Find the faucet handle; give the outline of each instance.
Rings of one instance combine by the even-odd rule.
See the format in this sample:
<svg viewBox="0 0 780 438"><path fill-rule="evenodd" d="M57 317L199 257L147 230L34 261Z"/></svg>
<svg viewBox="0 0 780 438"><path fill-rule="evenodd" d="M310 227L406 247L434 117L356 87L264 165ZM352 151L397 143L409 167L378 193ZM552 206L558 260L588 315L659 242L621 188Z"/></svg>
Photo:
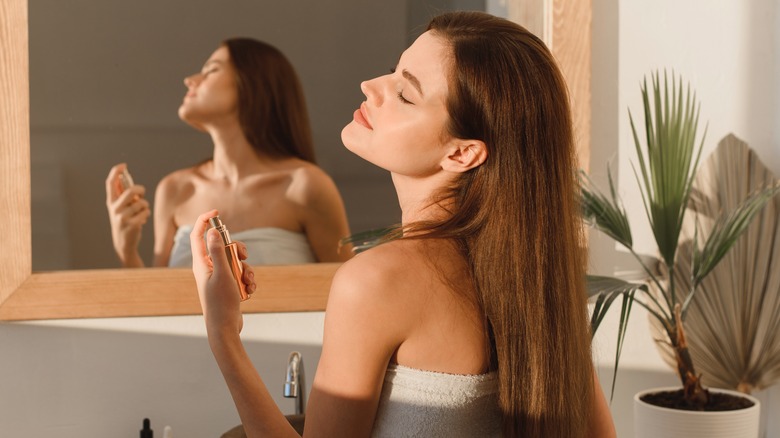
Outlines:
<svg viewBox="0 0 780 438"><path fill-rule="evenodd" d="M296 398L296 414L304 414L306 392L303 363L301 353L294 351L289 355L283 396L287 398Z"/></svg>
<svg viewBox="0 0 780 438"><path fill-rule="evenodd" d="M296 351L292 351L289 355L284 388L284 397L291 398L298 397L299 393L300 377L300 370L302 363L302 359L300 353Z"/></svg>
<svg viewBox="0 0 780 438"><path fill-rule="evenodd" d="M298 384L295 382L285 382L284 387L284 397L289 398L294 398L298 397Z"/></svg>

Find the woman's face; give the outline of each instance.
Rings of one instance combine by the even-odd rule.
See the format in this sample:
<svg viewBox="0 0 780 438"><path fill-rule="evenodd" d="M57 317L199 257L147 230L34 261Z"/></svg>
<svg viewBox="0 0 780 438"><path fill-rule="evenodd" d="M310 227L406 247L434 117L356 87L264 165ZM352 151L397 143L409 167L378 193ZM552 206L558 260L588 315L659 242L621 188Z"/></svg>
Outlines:
<svg viewBox="0 0 780 438"><path fill-rule="evenodd" d="M234 67L230 61L229 52L227 48L223 46L216 50L206 62L200 72L185 78L184 83L187 88L187 92L179 109L178 114L181 119L202 130L205 125L216 122L225 117L238 117L238 98Z"/></svg>
<svg viewBox="0 0 780 438"><path fill-rule="evenodd" d="M448 88L448 73L451 60L449 48L441 38L426 31L402 55L394 72L362 83L361 88L366 98L354 115L354 119L342 131L342 141L349 150L368 161L393 173L414 177L425 177L441 169L440 163L445 153L444 147L451 138L445 128L448 118L446 103Z"/></svg>

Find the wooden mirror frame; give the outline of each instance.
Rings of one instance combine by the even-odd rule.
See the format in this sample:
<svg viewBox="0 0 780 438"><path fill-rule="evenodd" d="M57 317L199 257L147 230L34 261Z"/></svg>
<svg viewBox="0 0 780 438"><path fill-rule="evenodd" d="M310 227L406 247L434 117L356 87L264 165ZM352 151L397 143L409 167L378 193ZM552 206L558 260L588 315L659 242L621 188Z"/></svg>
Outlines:
<svg viewBox="0 0 780 438"><path fill-rule="evenodd" d="M30 194L30 164L28 0L5 0L0 3L0 129L0 209L4 214L0 255L0 321L141 316L188 315L201 313L193 277L189 269L156 268L32 272ZM587 168L590 131L590 60L591 0L533 0L523 2L523 13L539 19L568 81L571 95L581 162ZM265 312L324 311L332 278L339 264L328 263L291 266L260 266L255 268L259 291L252 299L241 305L245 313Z"/></svg>

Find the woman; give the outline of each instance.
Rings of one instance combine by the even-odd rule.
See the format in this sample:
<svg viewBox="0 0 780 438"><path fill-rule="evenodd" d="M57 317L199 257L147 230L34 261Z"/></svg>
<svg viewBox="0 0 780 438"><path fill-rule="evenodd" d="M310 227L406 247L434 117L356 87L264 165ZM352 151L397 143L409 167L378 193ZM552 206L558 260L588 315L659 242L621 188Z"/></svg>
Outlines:
<svg viewBox="0 0 780 438"><path fill-rule="evenodd" d="M211 55L200 72L184 79L188 91L179 109L179 117L193 127L210 135L214 145L213 158L198 165L169 174L158 184L155 195L154 222L154 266L190 266L192 262L189 241L190 226L204 209L217 207L235 240L241 240L251 247L251 264L285 264L344 261L350 257L348 251L338 251L338 241L349 233L343 202L332 180L315 165L311 134L302 88L291 64L279 50L265 43L250 39L228 39ZM106 181L107 202L115 251L125 267L140 267L144 265L138 251L142 228L150 214L143 187L137 184L122 193L115 188L126 166L120 163L112 168Z"/></svg>
<svg viewBox="0 0 780 438"><path fill-rule="evenodd" d="M549 51L540 40L516 24L484 14L463 12L440 15L401 57L394 72L361 84L366 98L342 132L343 143L354 153L391 172L402 209L401 237L353 257L334 276L326 312L323 348L307 410L305 436L433 436L614 437L612 420L592 366L584 284L585 277L570 114L564 81ZM206 244L201 237L214 210L200 215L191 237L196 255L193 266L211 346L249 436L295 436L251 365L238 336L242 325L237 292L215 232L208 232ZM253 291L255 286L249 269L243 279Z"/></svg>

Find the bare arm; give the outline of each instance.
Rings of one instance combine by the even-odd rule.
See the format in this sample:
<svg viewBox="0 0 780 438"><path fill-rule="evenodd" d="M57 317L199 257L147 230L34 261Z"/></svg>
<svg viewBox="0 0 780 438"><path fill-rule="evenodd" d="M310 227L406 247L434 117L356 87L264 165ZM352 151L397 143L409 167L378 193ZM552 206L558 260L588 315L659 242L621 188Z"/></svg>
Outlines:
<svg viewBox="0 0 780 438"><path fill-rule="evenodd" d="M616 438L616 432L610 410L598 379L594 371L593 377L594 389L594 398L591 427L589 436L596 438Z"/></svg>
<svg viewBox="0 0 780 438"><path fill-rule="evenodd" d="M323 349L307 410L306 437L365 436L370 435L387 365L402 336L398 317L393 315L399 306L382 294L382 279L372 278L365 266L345 264L339 271L334 279L328 304ZM205 319L210 346L230 391L248 436L292 437L297 435L276 405L245 351L239 336L242 324L238 294L227 265L222 245L214 231L208 233L208 253L201 237L206 229L208 219L217 213L213 211L200 216L190 236L193 249L193 268ZM244 279L254 289L250 275L252 269L247 267ZM379 294L365 292L379 290ZM209 253L214 255L212 264Z"/></svg>
<svg viewBox="0 0 780 438"><path fill-rule="evenodd" d="M404 302L393 293L392 280L387 273L376 269L376 263L364 254L342 265L334 278L327 306L322 353L315 377L307 413L305 435L314 437L369 436L372 430L387 367L392 355L407 336L409 324L405 317Z"/></svg>
<svg viewBox="0 0 780 438"><path fill-rule="evenodd" d="M174 242L174 237L176 230L176 224L174 220L174 216L176 205L175 193L177 192L174 182L170 175L162 179L156 189L155 193L154 216L154 255L153 266L158 267L167 267Z"/></svg>
<svg viewBox="0 0 780 438"><path fill-rule="evenodd" d="M302 220L304 231L316 257L319 262L344 262L352 256L351 247L338 248L340 239L348 236L350 232L344 205L338 189L329 176L319 169L308 169L299 186L296 190L302 192L294 195L299 198L302 205Z"/></svg>
<svg viewBox="0 0 780 438"><path fill-rule="evenodd" d="M215 229L210 229L207 235L208 251L202 237L208 228L208 219L218 214L215 209L198 217L190 236L193 256L193 269L207 330L209 344L233 398L243 425L249 437L269 436L276 437L298 437L296 433L279 410L247 355L239 336L243 322L239 306L240 302L238 290L229 268L223 245ZM255 290L252 268L244 264L244 280L251 292ZM240 245L242 258L246 258L246 248Z"/></svg>

